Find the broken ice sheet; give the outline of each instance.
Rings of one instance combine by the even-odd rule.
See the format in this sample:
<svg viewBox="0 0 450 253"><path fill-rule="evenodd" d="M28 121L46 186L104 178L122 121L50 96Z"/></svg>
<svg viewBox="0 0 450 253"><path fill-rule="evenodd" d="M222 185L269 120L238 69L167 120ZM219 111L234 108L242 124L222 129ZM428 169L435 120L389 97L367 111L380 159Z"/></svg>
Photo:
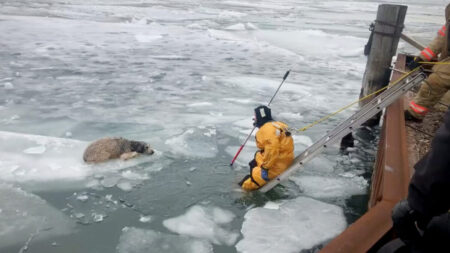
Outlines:
<svg viewBox="0 0 450 253"><path fill-rule="evenodd" d="M0 208L1 212L0 217L0 252L3 252L2 247L18 244L24 244L31 236L33 240L40 240L57 236L70 234L76 225L60 211L49 205L46 201L35 195L9 185L0 183Z"/></svg>
<svg viewBox="0 0 450 253"><path fill-rule="evenodd" d="M88 224L102 222L110 214L116 211L120 206L119 201L116 200L109 194L105 196L90 192L75 192L73 195L67 198L67 202L65 210L69 215L72 218L76 220L76 222L83 224Z"/></svg>
<svg viewBox="0 0 450 253"><path fill-rule="evenodd" d="M140 253L159 252L182 253L212 253L213 251L212 245L206 241L191 238L183 236L162 233L151 230L147 230L136 228L131 228L125 227L122 231L117 248L117 253Z"/></svg>
<svg viewBox="0 0 450 253"><path fill-rule="evenodd" d="M112 187L116 185L122 177L132 180L141 181L150 177L145 173L160 170L164 165L157 162L162 156L157 151L155 155L149 156L142 156L128 161L114 160L99 164L86 164L82 159L83 153L89 142L87 142L69 139L0 131L0 180L8 182L16 182L28 189L50 190L55 189L76 189L88 184L91 185L89 177L96 176L101 177L100 183L104 187ZM147 172L137 172L133 170L143 170L138 165L150 162L152 162L143 169ZM125 171L121 174L119 171L128 168L134 168ZM86 184L80 184L79 181L86 181Z"/></svg>
<svg viewBox="0 0 450 253"><path fill-rule="evenodd" d="M349 197L353 195L361 195L366 194L368 186L368 182L362 176L346 177L333 175L323 176L301 175L293 176L289 179L299 186L303 193L305 195L316 198L338 198Z"/></svg>
<svg viewBox="0 0 450 253"><path fill-rule="evenodd" d="M191 236L196 238L205 239L215 244L233 245L236 241L239 235L238 233L227 230L226 225L234 219L235 215L229 211L216 207L207 207L196 205L188 210L185 214L177 217L168 219L163 221L163 225L168 229L179 234Z"/></svg>
<svg viewBox="0 0 450 253"><path fill-rule="evenodd" d="M216 137L216 132L215 128L211 127L203 127L193 128L187 129L183 134L176 136L172 137L164 143L170 147L171 152L189 157L211 158L216 156L218 152L217 142Z"/></svg>
<svg viewBox="0 0 450 253"><path fill-rule="evenodd" d="M272 208L273 204L267 207L260 207L252 209L245 214L245 219L241 231L244 238L235 245L239 252L253 253L272 253L270 252L284 253L299 252L304 249L309 249L317 245L334 237L346 228L346 222L342 208L306 197L299 197L292 200L280 201L279 208ZM268 235L277 240L267 240Z"/></svg>

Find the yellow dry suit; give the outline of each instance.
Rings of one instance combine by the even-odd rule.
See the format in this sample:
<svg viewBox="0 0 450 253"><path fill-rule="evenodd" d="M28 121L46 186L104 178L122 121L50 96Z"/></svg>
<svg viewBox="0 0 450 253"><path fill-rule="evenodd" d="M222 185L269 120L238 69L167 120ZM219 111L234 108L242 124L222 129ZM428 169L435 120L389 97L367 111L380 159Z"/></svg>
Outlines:
<svg viewBox="0 0 450 253"><path fill-rule="evenodd" d="M240 184L243 189L249 191L255 190L261 187L287 169L291 164L294 158L294 148L293 139L286 124L282 122L273 121L269 121L262 125L256 135L256 141L258 150L255 155L254 161L251 162L250 174L243 179Z"/></svg>

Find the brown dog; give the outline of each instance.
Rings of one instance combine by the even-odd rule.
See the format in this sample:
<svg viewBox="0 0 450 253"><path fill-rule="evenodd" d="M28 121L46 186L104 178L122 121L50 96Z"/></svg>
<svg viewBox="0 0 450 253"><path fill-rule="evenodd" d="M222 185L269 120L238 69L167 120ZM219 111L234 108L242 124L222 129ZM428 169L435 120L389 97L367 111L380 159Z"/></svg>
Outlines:
<svg viewBox="0 0 450 253"><path fill-rule="evenodd" d="M145 154L150 155L154 153L154 149L151 149L149 145L143 142L129 140L122 138L102 138L90 144L86 149L83 156L84 161L88 163L98 163L107 161L107 160L119 158L123 160L127 160L135 157L141 154Z"/></svg>

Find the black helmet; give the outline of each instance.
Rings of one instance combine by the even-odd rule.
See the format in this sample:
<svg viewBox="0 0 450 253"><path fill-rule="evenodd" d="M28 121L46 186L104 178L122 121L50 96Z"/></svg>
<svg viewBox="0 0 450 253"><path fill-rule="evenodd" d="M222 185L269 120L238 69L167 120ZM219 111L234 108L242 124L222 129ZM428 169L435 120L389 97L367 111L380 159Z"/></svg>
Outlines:
<svg viewBox="0 0 450 253"><path fill-rule="evenodd" d="M255 112L255 119L254 126L258 127L258 128L264 125L266 122L273 121L271 114L271 110L269 107L265 106L259 106L254 110Z"/></svg>

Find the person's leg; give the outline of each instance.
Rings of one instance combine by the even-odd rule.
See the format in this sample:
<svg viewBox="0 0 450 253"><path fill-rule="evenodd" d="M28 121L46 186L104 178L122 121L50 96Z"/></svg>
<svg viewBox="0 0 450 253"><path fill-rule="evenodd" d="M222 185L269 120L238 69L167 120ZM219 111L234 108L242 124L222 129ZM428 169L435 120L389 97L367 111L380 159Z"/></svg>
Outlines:
<svg viewBox="0 0 450 253"><path fill-rule="evenodd" d="M447 82L436 74L432 73L425 81L423 81L419 90L419 91L409 105L408 112L410 115L417 119L423 119L428 111L443 97L448 90L448 86Z"/></svg>
<svg viewBox="0 0 450 253"><path fill-rule="evenodd" d="M241 182L243 183L241 184L240 184L243 189L247 191L251 191L259 189L261 187L266 184L266 180L265 180L262 178L261 169L260 167L254 167L251 172L251 175L247 175Z"/></svg>

